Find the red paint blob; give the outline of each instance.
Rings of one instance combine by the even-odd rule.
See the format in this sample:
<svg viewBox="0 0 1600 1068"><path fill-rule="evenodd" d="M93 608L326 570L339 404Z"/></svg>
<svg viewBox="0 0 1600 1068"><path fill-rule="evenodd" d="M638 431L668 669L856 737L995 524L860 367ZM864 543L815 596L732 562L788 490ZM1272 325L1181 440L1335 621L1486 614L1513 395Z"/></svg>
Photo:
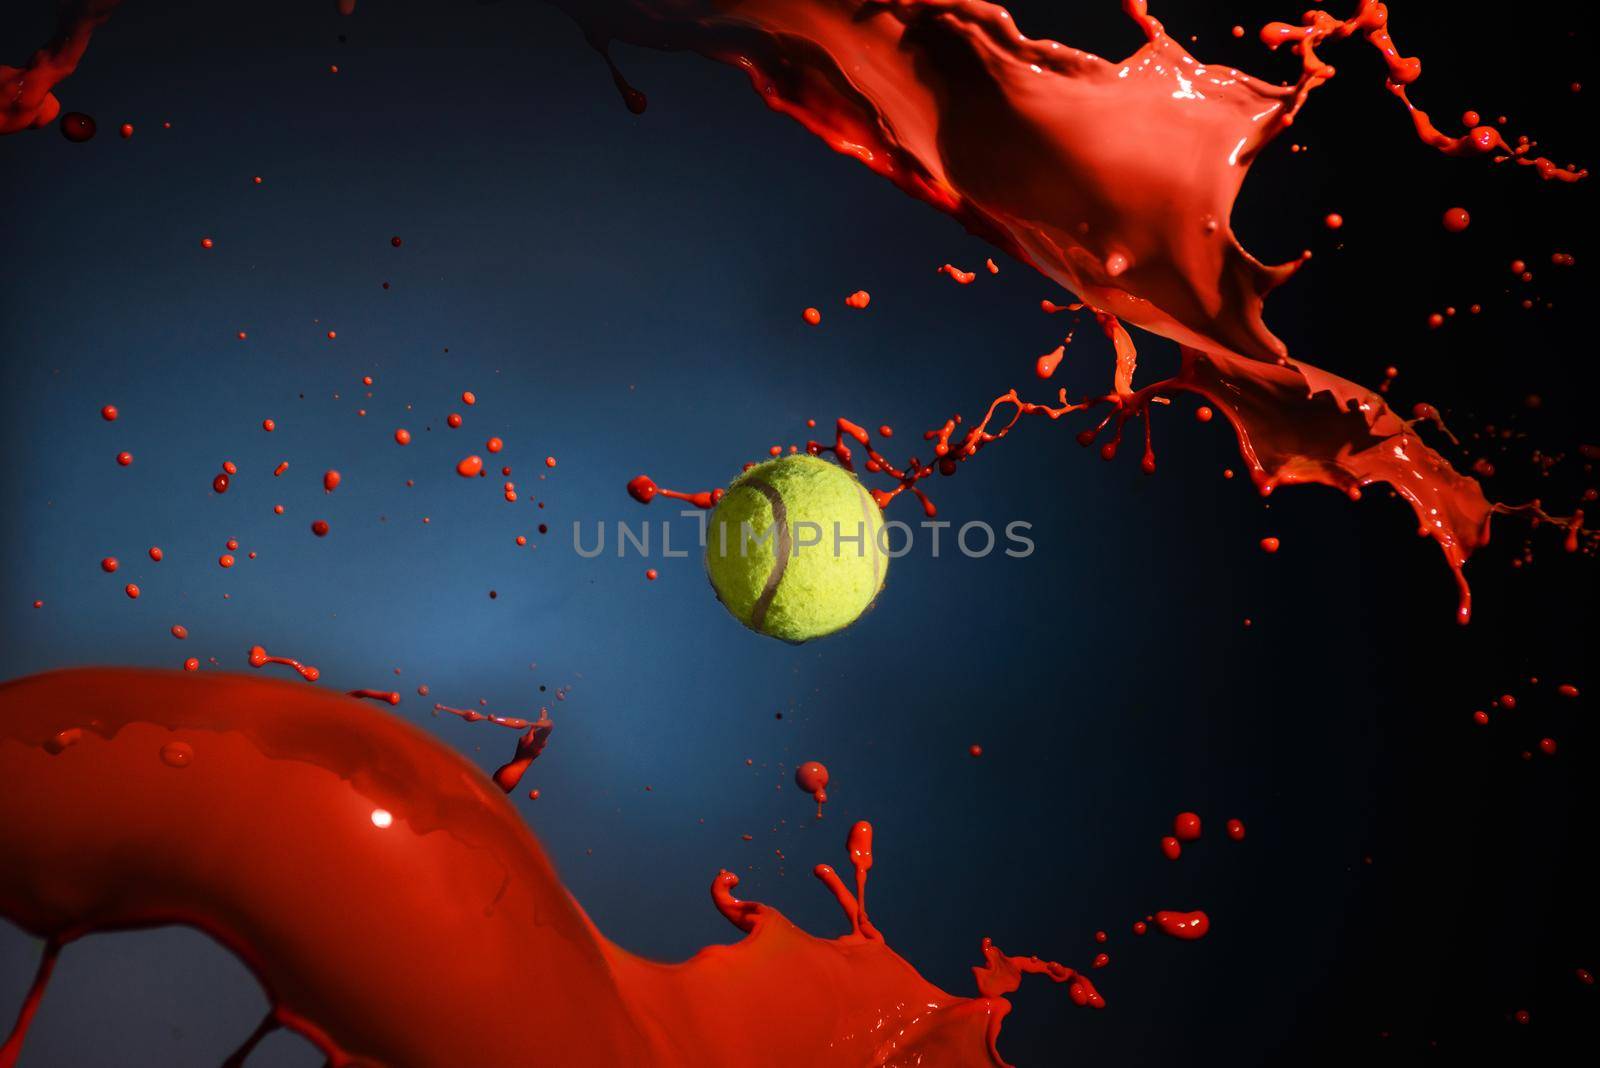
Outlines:
<svg viewBox="0 0 1600 1068"><path fill-rule="evenodd" d="M1202 831L1202 825L1200 817L1195 813L1185 811L1174 817L1173 826L1173 834L1179 841L1193 841L1200 838Z"/></svg>
<svg viewBox="0 0 1600 1068"><path fill-rule="evenodd" d="M1158 929L1169 936L1185 940L1194 940L1203 937L1209 930L1209 917L1202 911L1197 910L1192 912L1158 911L1153 918Z"/></svg>

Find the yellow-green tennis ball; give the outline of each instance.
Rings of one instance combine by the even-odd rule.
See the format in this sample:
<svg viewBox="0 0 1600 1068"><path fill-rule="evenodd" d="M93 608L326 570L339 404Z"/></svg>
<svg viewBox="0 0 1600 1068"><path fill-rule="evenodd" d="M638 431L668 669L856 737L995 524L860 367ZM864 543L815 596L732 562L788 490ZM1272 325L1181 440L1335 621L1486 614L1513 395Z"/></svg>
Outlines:
<svg viewBox="0 0 1600 1068"><path fill-rule="evenodd" d="M760 463L734 480L711 514L707 525L706 568L719 599L740 622L755 631L797 643L849 627L871 604L884 584L889 562L881 536L883 525L881 509L854 475L835 464L807 455L793 455Z"/></svg>

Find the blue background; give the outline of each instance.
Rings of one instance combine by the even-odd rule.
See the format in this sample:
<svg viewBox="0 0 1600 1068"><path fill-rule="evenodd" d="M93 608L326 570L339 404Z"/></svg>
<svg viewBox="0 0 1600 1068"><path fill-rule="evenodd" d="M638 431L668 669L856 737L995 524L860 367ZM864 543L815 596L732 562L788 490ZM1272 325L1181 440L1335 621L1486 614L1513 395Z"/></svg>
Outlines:
<svg viewBox="0 0 1600 1068"><path fill-rule="evenodd" d="M1110 465L1073 442L1078 425L1031 422L931 491L945 520L1033 523L1029 559L917 553L895 562L877 608L846 634L796 648L744 631L712 597L698 559L578 558L571 526L671 520L680 545L695 529L664 501L642 510L623 490L640 471L680 490L719 486L774 444L802 444L841 417L897 429L890 455L930 454L919 433L1016 385L1046 397L1031 368L1070 325L1037 309L1054 287L767 110L737 71L687 57L617 50L651 109L629 115L576 28L544 5L370 5L342 20L326 5L128 3L98 35L63 100L100 120L96 139L76 146L50 130L0 140L0 448L6 544L0 576L0 677L102 662L244 670L251 644L319 665L325 687L401 689L403 715L492 770L512 749L511 732L430 716L432 701L556 719L551 745L515 797L574 894L610 938L671 960L736 935L706 899L718 868L819 935L842 927L809 867L840 862L850 821L875 823L874 918L898 951L944 988L969 994L979 939L1085 966L1108 929L1107 1012L1081 1013L1046 983L1023 988L1001 1049L1018 1063L1280 1063L1335 1049L1370 1056L1498 1047L1515 1057L1559 1047L1593 1005L1570 979L1594 941L1562 920L1582 898L1575 850L1594 802L1585 720L1529 689L1523 726L1475 734L1469 712L1531 672L1578 683L1592 643L1593 568L1536 537L1536 565L1513 572L1504 548L1475 563L1479 622L1457 629L1449 574L1402 504L1375 492L1357 506L1321 489L1255 497L1222 423L1196 424L1189 400L1156 414L1157 476L1140 474L1135 441ZM1594 425L1576 393L1586 372L1504 355L1576 344L1578 277L1550 280L1555 313L1519 317L1501 276L1511 255L1586 247L1588 192L1539 187L1528 173L1438 158L1413 141L1370 56L1350 48L1348 74L1314 100L1294 137L1315 149L1295 158L1281 144L1251 179L1237 223L1249 248L1272 263L1312 246L1319 259L1273 303L1271 321L1296 350L1363 382L1401 364L1400 397L1514 422L1523 391L1546 392L1538 434L1566 450ZM197 933L175 930L97 937L66 950L22 1064L215 1064L253 1028L266 1003L243 968ZM1552 149L1574 151L1562 60L1534 84L1535 51L1555 47L1556 22L1502 32L1526 67L1429 72L1445 115L1470 74L1487 111L1519 91L1541 102ZM1285 75L1290 67L1226 31L1285 11L1169 2L1157 11L1202 54ZM1022 28L1116 56L1139 43L1109 0L1086 14L1019 4ZM1074 395L1109 384L1109 346L1088 323L1059 375ZM1128 933L1149 910L1200 907L1214 932L1194 945ZM15 63L49 33L49 4L0 17L1 58ZM25 990L39 943L0 929L0 1007ZM1473 284L1489 309L1471 333L1430 334L1421 320ZM1155 845L1180 809L1200 811L1210 830L1173 865ZM520 500L453 472L468 452L511 465ZM792 784L792 767L815 758L833 773L825 820ZM1447 57L1469 43L1416 17L1406 48ZM280 1033L250 1064L316 1064L311 1046ZM1437 213L1458 200L1474 208L1474 230L1447 244ZM1171 345L1143 337L1141 382L1175 365ZM1517 759L1542 733L1560 733L1561 761ZM981 273L965 288L934 272L946 260ZM1544 1027L1515 1029L1506 1014L1532 1003ZM241 468L225 496L210 487L224 459ZM241 540L237 567L216 566L228 537ZM1220 834L1230 816L1250 827L1239 845ZM1334 209L1350 220L1337 238L1319 224ZM841 304L858 287L873 294L865 313Z"/></svg>

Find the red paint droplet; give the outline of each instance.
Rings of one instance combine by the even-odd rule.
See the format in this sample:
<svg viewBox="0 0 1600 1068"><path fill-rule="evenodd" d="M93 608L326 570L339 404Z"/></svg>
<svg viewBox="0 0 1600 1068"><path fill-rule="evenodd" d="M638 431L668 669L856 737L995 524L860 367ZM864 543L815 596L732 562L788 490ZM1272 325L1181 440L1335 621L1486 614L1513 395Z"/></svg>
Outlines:
<svg viewBox="0 0 1600 1068"><path fill-rule="evenodd" d="M213 478L212 488L215 493L222 494L227 492L231 483L229 475L225 473L220 473Z"/></svg>
<svg viewBox="0 0 1600 1068"><path fill-rule="evenodd" d="M1181 844L1177 838L1172 836L1165 836L1160 839L1160 848L1164 856L1169 860L1176 861L1181 855L1182 849Z"/></svg>
<svg viewBox="0 0 1600 1068"><path fill-rule="evenodd" d="M864 290L858 290L844 298L847 306L858 309L864 309L869 306L871 297L868 291Z"/></svg>
<svg viewBox="0 0 1600 1068"><path fill-rule="evenodd" d="M486 450L492 454L502 451L504 444L502 439L498 437L490 437L486 443Z"/></svg>
<svg viewBox="0 0 1600 1068"><path fill-rule="evenodd" d="M483 459L476 455L469 455L458 462L456 469L458 475L467 478L478 477L483 471Z"/></svg>
<svg viewBox="0 0 1600 1068"><path fill-rule="evenodd" d="M224 552L218 559L219 566L225 569L233 567L236 561L234 556Z"/></svg>
<svg viewBox="0 0 1600 1068"><path fill-rule="evenodd" d="M1557 751L1557 743L1553 738L1545 737L1539 743L1539 748L1543 754L1553 756Z"/></svg>
<svg viewBox="0 0 1600 1068"><path fill-rule="evenodd" d="M1260 544L1260 548L1267 553L1275 553L1279 550L1281 542L1279 538L1269 536L1261 539Z"/></svg>
<svg viewBox="0 0 1600 1068"><path fill-rule="evenodd" d="M472 391L464 391L461 395L461 400L465 405L472 406L476 404L477 399L475 395Z"/></svg>
<svg viewBox="0 0 1600 1068"><path fill-rule="evenodd" d="M267 432L274 432L276 428L275 421L270 418L262 420L262 429Z"/></svg>
<svg viewBox="0 0 1600 1068"><path fill-rule="evenodd" d="M1182 812L1175 817L1173 823L1173 835L1181 841L1193 841L1198 839L1202 832L1202 825L1200 817L1194 812Z"/></svg>
<svg viewBox="0 0 1600 1068"><path fill-rule="evenodd" d="M106 421L111 422L116 420L120 414L118 408L113 405L106 405L101 410L101 417Z"/></svg>
<svg viewBox="0 0 1600 1068"><path fill-rule="evenodd" d="M149 558L153 561L158 562L162 561L164 557L163 551L160 547L152 546L148 551Z"/></svg>
<svg viewBox="0 0 1600 1068"><path fill-rule="evenodd" d="M318 537L324 537L330 532L330 525L326 520L320 520L313 521L310 528L313 534Z"/></svg>
<svg viewBox="0 0 1600 1068"><path fill-rule="evenodd" d="M1200 406L1195 413L1196 420L1202 423L1210 422L1214 416L1213 410L1208 406Z"/></svg>
<svg viewBox="0 0 1600 1068"><path fill-rule="evenodd" d="M1468 228L1471 220L1470 214L1463 208L1453 207L1444 212L1442 218L1442 224L1447 231L1456 233L1461 232Z"/></svg>
<svg viewBox="0 0 1600 1068"><path fill-rule="evenodd" d="M121 466L130 466L133 462L133 456L131 452L123 451L118 454L115 461Z"/></svg>
<svg viewBox="0 0 1600 1068"><path fill-rule="evenodd" d="M658 577L658 571L652 568L646 570L645 577L650 581L655 581Z"/></svg>
<svg viewBox="0 0 1600 1068"><path fill-rule="evenodd" d="M175 639L184 640L188 638L188 631L183 625L175 624L170 629L170 633Z"/></svg>
<svg viewBox="0 0 1600 1068"><path fill-rule="evenodd" d="M555 468L557 465L557 461L555 457L551 456L547 456L544 462L547 468Z"/></svg>
<svg viewBox="0 0 1600 1068"><path fill-rule="evenodd" d="M201 248L209 250L214 248L214 241L210 236L203 237L200 241Z"/></svg>
<svg viewBox="0 0 1600 1068"><path fill-rule="evenodd" d="M86 142L95 135L97 128L96 121L89 115L79 112L68 112L61 115L59 123L60 132L69 142L80 143ZM26 85L24 80L19 86Z"/></svg>
<svg viewBox="0 0 1600 1068"><path fill-rule="evenodd" d="M1344 224L1344 220L1341 214L1335 213L1330 213L1324 218L1324 223L1327 228L1331 230L1339 230Z"/></svg>
<svg viewBox="0 0 1600 1068"><path fill-rule="evenodd" d="M627 492L637 501L642 504L649 504L659 492L659 488L649 476L641 475L631 480L627 485Z"/></svg>
<svg viewBox="0 0 1600 1068"><path fill-rule="evenodd" d="M391 245L397 248L401 247L403 243L400 236L396 235L391 238Z"/></svg>
<svg viewBox="0 0 1600 1068"><path fill-rule="evenodd" d="M113 573L118 569L119 563L117 559L113 557L105 557L100 563L101 569L107 573Z"/></svg>
<svg viewBox="0 0 1600 1068"><path fill-rule="evenodd" d="M828 800L826 789L831 777L826 766L817 761L807 761L800 764L795 770L795 782L798 788L812 797L817 805L817 818L822 818L822 807Z"/></svg>
<svg viewBox="0 0 1600 1068"><path fill-rule="evenodd" d="M457 413L452 413L447 416L447 425L451 428L459 428L462 424L463 420L461 415Z"/></svg>
<svg viewBox="0 0 1600 1068"><path fill-rule="evenodd" d="M969 746L969 755L974 758L978 758L982 756L984 751L982 746L978 744L973 744Z"/></svg>
<svg viewBox="0 0 1600 1068"><path fill-rule="evenodd" d="M134 128L133 124L123 123L119 130L120 136L125 139L131 138L134 132Z"/></svg>
<svg viewBox="0 0 1600 1068"><path fill-rule="evenodd" d="M125 586L125 593L128 598L132 599L136 599L140 596L141 591L138 585L130 583Z"/></svg>
<svg viewBox="0 0 1600 1068"><path fill-rule="evenodd" d="M336 470L330 469L323 474L323 484L325 493L332 493L340 484L342 480L341 474Z"/></svg>
<svg viewBox="0 0 1600 1068"><path fill-rule="evenodd" d="M402 446L409 445L412 439L410 432L404 428L399 428L395 430L393 437L396 443Z"/></svg>
<svg viewBox="0 0 1600 1068"><path fill-rule="evenodd" d="M185 671L193 672L199 669L200 664L198 658L190 657L185 660L183 667Z"/></svg>
<svg viewBox="0 0 1600 1068"><path fill-rule="evenodd" d="M822 317L820 311L814 307L806 307L802 314L803 320L808 324L814 326L820 324Z"/></svg>
<svg viewBox="0 0 1600 1068"><path fill-rule="evenodd" d="M1246 835L1246 829L1244 823L1238 819L1228 819L1225 826L1227 836L1232 840L1237 841L1242 841Z"/></svg>

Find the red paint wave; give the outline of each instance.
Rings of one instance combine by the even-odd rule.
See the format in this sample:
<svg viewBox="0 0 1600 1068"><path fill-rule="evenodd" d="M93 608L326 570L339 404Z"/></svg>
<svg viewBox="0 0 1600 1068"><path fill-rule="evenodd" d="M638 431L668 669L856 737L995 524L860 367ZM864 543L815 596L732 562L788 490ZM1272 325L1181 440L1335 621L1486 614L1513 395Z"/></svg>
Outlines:
<svg viewBox="0 0 1600 1068"><path fill-rule="evenodd" d="M1006 956L985 941L977 998L956 997L932 985L887 946L863 908L866 871L872 863L870 826L858 823L849 837L855 892L824 864L816 872L851 920L851 932L832 940L812 937L767 906L734 898L738 877L723 871L712 884L713 902L746 936L673 965L644 960L607 941L568 894L532 833L484 773L431 737L370 703L287 681L229 675L100 668L57 672L0 684L0 915L48 941L44 967L12 1039L0 1047L0 1068L14 1065L32 1009L61 947L92 932L184 923L206 932L237 954L263 984L273 1009L244 1050L277 1026L303 1033L336 1065L648 1064L657 1066L1000 1065L994 1042L1021 974L1047 974L1079 1005L1104 1005L1088 978L1055 962Z"/></svg>

